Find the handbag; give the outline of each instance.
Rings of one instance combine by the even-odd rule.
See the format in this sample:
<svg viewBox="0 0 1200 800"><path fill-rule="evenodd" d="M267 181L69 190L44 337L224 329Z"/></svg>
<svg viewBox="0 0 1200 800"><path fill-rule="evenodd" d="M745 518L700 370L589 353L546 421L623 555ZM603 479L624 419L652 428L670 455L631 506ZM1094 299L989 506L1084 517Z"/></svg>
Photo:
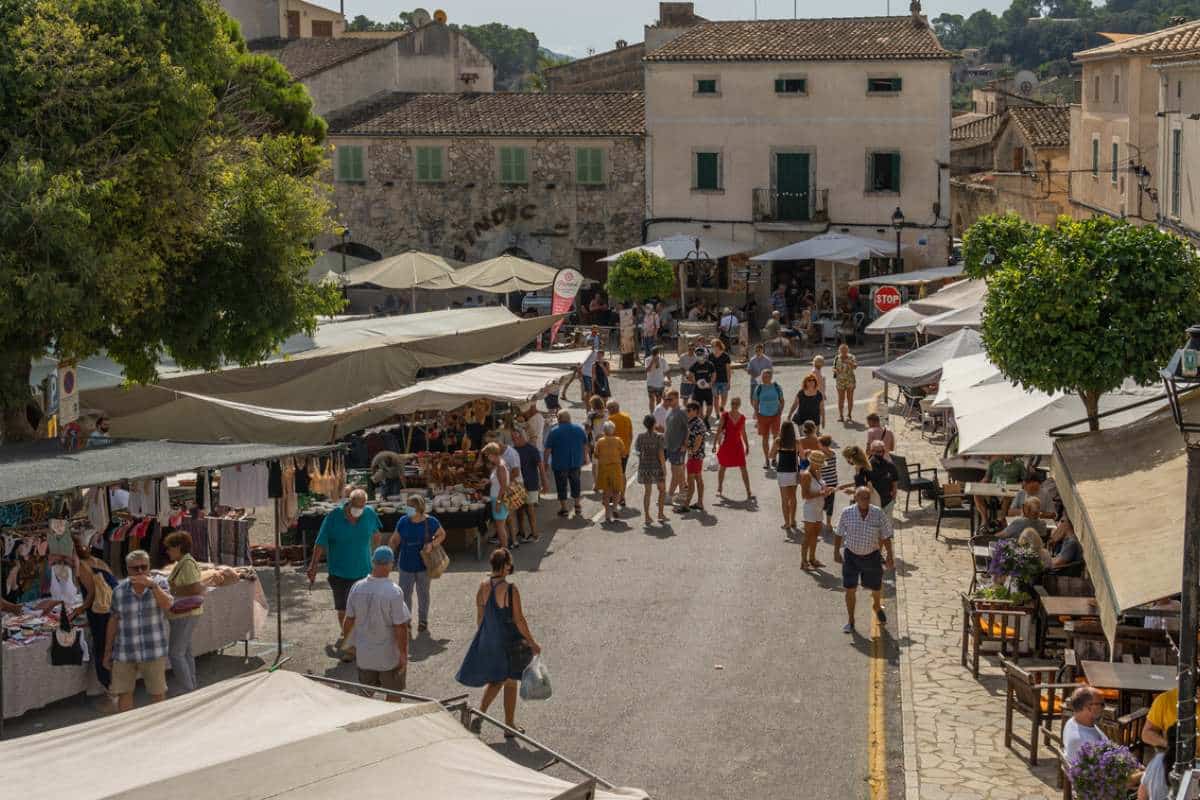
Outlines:
<svg viewBox="0 0 1200 800"><path fill-rule="evenodd" d="M527 500L527 492L523 484L510 480L501 500L508 507L510 511L514 511L519 508L525 505Z"/></svg>
<svg viewBox="0 0 1200 800"><path fill-rule="evenodd" d="M509 629L510 639L506 649L509 671L509 675L521 675L533 659L533 651L515 623L509 622ZM509 601L511 605L513 595L516 589L515 585L510 585L509 592Z"/></svg>
<svg viewBox="0 0 1200 800"><path fill-rule="evenodd" d="M422 549L421 554L421 559L430 578L435 579L440 577L446 570L450 563L450 559L443 546L439 543L433 545L428 552ZM426 533L425 540L429 540L429 522L427 517L425 524Z"/></svg>
<svg viewBox="0 0 1200 800"><path fill-rule="evenodd" d="M65 603L61 605L59 627L52 638L50 656L52 666L80 666L83 662L83 650L80 638L83 631L72 628Z"/></svg>

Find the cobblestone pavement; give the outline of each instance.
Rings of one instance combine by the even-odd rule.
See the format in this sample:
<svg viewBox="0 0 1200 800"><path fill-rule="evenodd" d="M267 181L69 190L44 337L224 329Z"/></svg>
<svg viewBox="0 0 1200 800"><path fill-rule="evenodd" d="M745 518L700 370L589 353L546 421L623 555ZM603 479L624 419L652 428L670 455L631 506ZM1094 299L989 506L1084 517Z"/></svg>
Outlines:
<svg viewBox="0 0 1200 800"><path fill-rule="evenodd" d="M927 500L919 510L914 492L910 513L904 514L902 498L897 507L897 608L903 717L906 800L1038 800L1059 797L1055 787L1053 756L1043 746L1037 768L1032 768L1004 744L1005 686L997 656L983 656L978 681L961 664L961 605L958 593L966 590L970 582L966 520L948 520L943 524L941 542L934 539L936 512ZM908 427L894 414L891 423L897 437L897 452L905 455L909 464L937 465L942 448L921 438L918 428Z"/></svg>

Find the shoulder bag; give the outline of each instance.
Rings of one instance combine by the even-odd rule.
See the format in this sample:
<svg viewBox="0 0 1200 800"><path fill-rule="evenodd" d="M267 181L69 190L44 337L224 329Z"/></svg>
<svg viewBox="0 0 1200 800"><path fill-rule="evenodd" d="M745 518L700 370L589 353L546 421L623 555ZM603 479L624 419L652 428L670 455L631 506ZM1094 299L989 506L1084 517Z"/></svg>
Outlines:
<svg viewBox="0 0 1200 800"><path fill-rule="evenodd" d="M434 545L427 551L423 548L421 552L421 559L431 579L439 578L446 570L450 563L450 559L443 546L439 543ZM425 534L424 541L428 542L431 538L429 534L429 521L427 516L425 523Z"/></svg>
<svg viewBox="0 0 1200 800"><path fill-rule="evenodd" d="M520 675L529 665L533 657L532 649L514 622L509 622L510 638L507 648L507 655L509 675ZM513 597L516 587L509 583L509 609L513 607Z"/></svg>
<svg viewBox="0 0 1200 800"><path fill-rule="evenodd" d="M69 619L69 613L64 602L60 607L60 617L59 626L52 637L50 655L52 666L77 666L83 664L83 652L81 640L82 630L73 629Z"/></svg>

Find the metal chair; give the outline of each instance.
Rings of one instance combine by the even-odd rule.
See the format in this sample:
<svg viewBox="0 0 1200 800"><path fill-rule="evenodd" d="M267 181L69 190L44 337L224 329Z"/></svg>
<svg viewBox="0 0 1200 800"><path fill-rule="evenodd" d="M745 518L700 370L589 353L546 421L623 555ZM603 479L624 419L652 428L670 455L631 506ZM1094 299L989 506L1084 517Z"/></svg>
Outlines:
<svg viewBox="0 0 1200 800"><path fill-rule="evenodd" d="M897 483L898 489L906 493L905 513L909 511L910 497L913 492L918 492L918 507L921 508L921 491L927 491L932 493L935 488L940 486L937 468L922 468L920 464L908 465L905 458L893 453L892 460L898 474ZM932 478L926 477L922 473L932 474Z"/></svg>
<svg viewBox="0 0 1200 800"><path fill-rule="evenodd" d="M939 540L942 520L949 518L964 518L969 520L969 529L971 538L975 536L975 515L973 505L970 498L961 493L961 489L947 492L945 487L938 485L933 488L934 501L938 511L938 517L935 529L935 540Z"/></svg>

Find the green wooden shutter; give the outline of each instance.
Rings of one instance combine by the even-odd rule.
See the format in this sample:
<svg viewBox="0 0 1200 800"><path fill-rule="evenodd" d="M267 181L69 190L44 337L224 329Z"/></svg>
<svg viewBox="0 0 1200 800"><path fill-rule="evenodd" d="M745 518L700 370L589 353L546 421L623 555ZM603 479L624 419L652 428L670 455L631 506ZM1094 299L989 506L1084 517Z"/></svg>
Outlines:
<svg viewBox="0 0 1200 800"><path fill-rule="evenodd" d="M718 153L696 153L696 188L701 189L714 190L719 188Z"/></svg>
<svg viewBox="0 0 1200 800"><path fill-rule="evenodd" d="M435 182L443 180L443 149L439 147L433 147L429 149L430 169L429 167L430 180Z"/></svg>
<svg viewBox="0 0 1200 800"><path fill-rule="evenodd" d="M430 148L418 147L415 149L416 163L416 178L418 182L426 182L431 180L430 175Z"/></svg>
<svg viewBox="0 0 1200 800"><path fill-rule="evenodd" d="M525 148L513 147L505 147L500 149L501 163L501 181L505 183L527 183L527 165Z"/></svg>
<svg viewBox="0 0 1200 800"><path fill-rule="evenodd" d="M891 154L890 162L891 160L891 187L893 191L899 192L901 185L901 157L899 153Z"/></svg>
<svg viewBox="0 0 1200 800"><path fill-rule="evenodd" d="M359 146L344 145L337 148L337 180L345 182L364 182L363 148Z"/></svg>
<svg viewBox="0 0 1200 800"><path fill-rule="evenodd" d="M1098 176L1099 166L1099 143L1098 139L1093 139L1092 144L1092 164L1091 171L1093 176Z"/></svg>
<svg viewBox="0 0 1200 800"><path fill-rule="evenodd" d="M508 183L513 182L513 152L511 148L503 147L500 151L501 182Z"/></svg>
<svg viewBox="0 0 1200 800"><path fill-rule="evenodd" d="M603 152L602 148L577 148L577 183L584 184L598 185L604 183Z"/></svg>
<svg viewBox="0 0 1200 800"><path fill-rule="evenodd" d="M416 173L418 182L438 182L443 179L442 148L438 147L416 147Z"/></svg>
<svg viewBox="0 0 1200 800"><path fill-rule="evenodd" d="M592 182L596 184L603 184L605 180L603 161L603 150L599 148L593 148L590 153Z"/></svg>
<svg viewBox="0 0 1200 800"><path fill-rule="evenodd" d="M520 183L525 183L528 181L527 170L527 151L523 148L515 148L514 166L515 178L515 182Z"/></svg>
<svg viewBox="0 0 1200 800"><path fill-rule="evenodd" d="M1118 161L1119 145L1115 141L1111 146L1111 172L1110 179L1113 184L1117 183L1118 179Z"/></svg>

